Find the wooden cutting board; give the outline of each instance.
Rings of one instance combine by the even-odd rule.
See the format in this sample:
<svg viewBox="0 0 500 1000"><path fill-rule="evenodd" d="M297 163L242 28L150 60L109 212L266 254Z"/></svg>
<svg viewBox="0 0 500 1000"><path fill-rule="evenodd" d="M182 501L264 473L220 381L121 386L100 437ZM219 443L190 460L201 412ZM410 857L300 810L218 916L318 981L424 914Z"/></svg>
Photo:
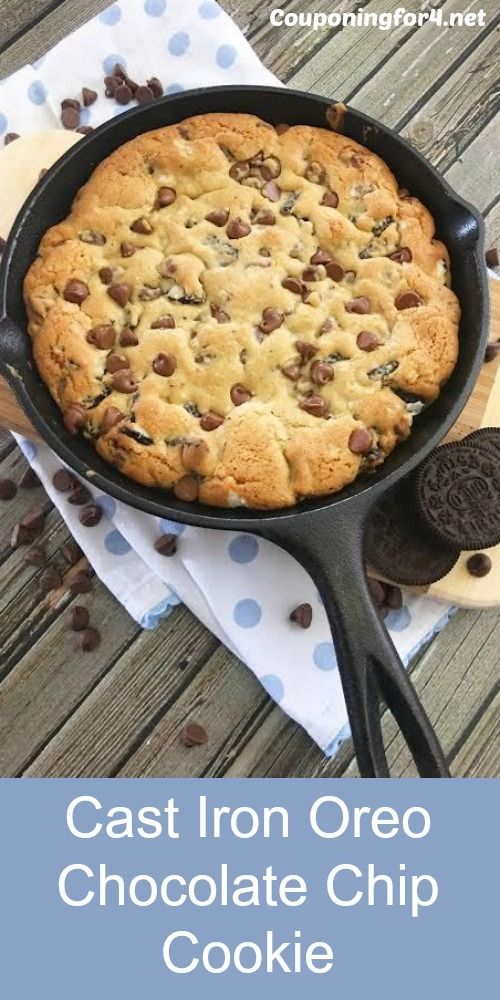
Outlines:
<svg viewBox="0 0 500 1000"><path fill-rule="evenodd" d="M14 141L0 152L0 174L2 181L0 204L0 235L6 238L19 208L38 179L41 170L48 167L81 137L77 134L60 130L49 130ZM463 553L453 570L438 582L420 590L429 596L463 606L481 608L500 605L500 544L487 552L492 559L493 567L489 575L481 579L471 577L466 570L466 561L470 553ZM458 440L481 426L500 426L500 359L483 366L473 393L446 440ZM7 384L0 378L0 425L16 431L28 437L37 438L37 433L28 421ZM490 281L491 313L490 341L500 340L500 281Z"/></svg>

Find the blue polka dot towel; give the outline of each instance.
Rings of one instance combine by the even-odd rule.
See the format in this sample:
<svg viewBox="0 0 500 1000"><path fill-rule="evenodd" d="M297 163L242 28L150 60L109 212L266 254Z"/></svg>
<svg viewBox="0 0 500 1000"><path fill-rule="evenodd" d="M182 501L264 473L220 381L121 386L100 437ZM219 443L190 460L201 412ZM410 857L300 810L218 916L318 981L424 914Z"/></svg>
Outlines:
<svg viewBox="0 0 500 1000"><path fill-rule="evenodd" d="M47 447L20 439L21 446L99 576L136 620L146 628L152 628L180 602L184 602L212 632L248 665L274 700L305 728L326 754L333 754L346 734L346 715L332 639L320 597L308 574L283 550L249 535L187 527L136 512L93 490L104 516L97 527L82 528L75 510L53 488L51 478L60 463ZM152 73L160 76L167 94L191 87L223 83L277 83L276 79L262 66L241 33L214 0L119 0L62 42L32 66L26 67L0 84L0 134L10 131L22 133L59 126L58 109L61 98L77 95L83 83L102 94L102 76L118 61L126 65L131 75L142 80ZM395 643L404 661L445 622L449 612L435 602L410 596L401 611L391 613L387 623ZM123 109L101 96L96 103L84 111L84 122L95 126ZM180 536L177 554L169 559L157 554L153 544L160 532L174 532ZM289 622L290 610L303 601L312 604L314 621L307 631Z"/></svg>

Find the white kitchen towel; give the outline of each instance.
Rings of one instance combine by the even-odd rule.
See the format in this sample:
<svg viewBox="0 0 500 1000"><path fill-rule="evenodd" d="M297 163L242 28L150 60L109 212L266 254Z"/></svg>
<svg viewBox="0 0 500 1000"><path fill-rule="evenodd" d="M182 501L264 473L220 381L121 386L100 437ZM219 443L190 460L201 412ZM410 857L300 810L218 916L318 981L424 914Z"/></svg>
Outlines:
<svg viewBox="0 0 500 1000"><path fill-rule="evenodd" d="M78 519L78 513L52 485L52 476L61 463L47 447L21 438L17 440L96 572L132 616L145 628L152 628L180 602L184 602L210 630L248 665L270 694L290 716L302 724L327 755L333 755L349 730L330 630L317 589L302 567L278 547L247 534L199 529L144 515L92 489L105 514L97 527L84 529ZM73 33L32 66L26 67L0 83L0 134L10 132L26 133L59 125L59 104L63 98L77 96L83 84L100 92L98 102L83 111L82 124L97 125L124 109L103 96L102 77L118 61L126 66L131 76L142 82L150 75L159 76L167 93L203 85L240 83L265 84L279 82L263 67L235 24L213 0L121 0ZM391 612L385 621L404 663L447 622L452 609L431 600L407 595L403 609ZM177 554L168 558L157 554L153 543L161 532L175 532L179 537ZM306 631L288 621L291 608L308 601L313 609L313 625Z"/></svg>

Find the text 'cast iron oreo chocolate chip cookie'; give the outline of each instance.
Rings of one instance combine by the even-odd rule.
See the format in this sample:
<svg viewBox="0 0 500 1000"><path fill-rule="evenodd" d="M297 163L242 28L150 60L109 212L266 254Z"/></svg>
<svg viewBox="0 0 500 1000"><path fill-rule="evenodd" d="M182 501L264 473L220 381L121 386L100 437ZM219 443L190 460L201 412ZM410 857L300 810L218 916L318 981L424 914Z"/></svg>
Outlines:
<svg viewBox="0 0 500 1000"><path fill-rule="evenodd" d="M500 543L500 460L476 438L466 438L461 441L447 444L435 450L426 461L417 474L416 490L418 511L424 523L436 538L466 551L490 547Z"/></svg>
<svg viewBox="0 0 500 1000"><path fill-rule="evenodd" d="M369 564L386 578L396 583L409 586L421 586L428 585L440 579L450 571L458 560L460 549L436 538L426 530L417 513L415 495L415 478L411 476L404 480L391 490L376 507L369 520L365 540L365 555Z"/></svg>

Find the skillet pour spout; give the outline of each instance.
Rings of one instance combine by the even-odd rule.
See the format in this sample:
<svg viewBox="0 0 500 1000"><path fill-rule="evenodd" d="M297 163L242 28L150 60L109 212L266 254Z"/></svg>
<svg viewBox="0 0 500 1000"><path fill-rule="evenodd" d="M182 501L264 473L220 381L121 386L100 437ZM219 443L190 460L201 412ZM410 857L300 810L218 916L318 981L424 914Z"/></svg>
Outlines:
<svg viewBox="0 0 500 1000"><path fill-rule="evenodd" d="M364 572L362 551L363 527L372 504L400 478L409 474L443 438L460 414L474 386L483 358L488 332L487 274L483 254L483 224L479 213L458 196L432 166L411 145L388 128L356 110L348 107L337 125L339 131L371 149L387 163L400 184L421 200L435 217L437 235L449 249L453 286L461 307L459 359L454 371L437 400L416 419L410 436L368 480L362 476L339 494L307 502L288 510L267 512L238 508L229 510L184 503L170 494L125 479L117 468L107 465L83 437L72 438L64 427L60 412L34 367L23 299L23 278L45 232L67 215L76 194L98 163L124 143L144 132L208 112L251 113L274 125L283 123L330 127L332 100L279 87L230 86L187 91L144 104L114 118L74 145L41 179L19 213L2 258L0 278L0 371L8 380L30 421L56 454L80 476L88 476L96 487L126 504L155 515L202 527L253 532L277 543L297 558L312 575L321 593L332 629L360 773L368 777L389 775L379 720L379 700L384 699L400 726L422 776L443 777L449 774L442 750L392 644L373 607Z"/></svg>

